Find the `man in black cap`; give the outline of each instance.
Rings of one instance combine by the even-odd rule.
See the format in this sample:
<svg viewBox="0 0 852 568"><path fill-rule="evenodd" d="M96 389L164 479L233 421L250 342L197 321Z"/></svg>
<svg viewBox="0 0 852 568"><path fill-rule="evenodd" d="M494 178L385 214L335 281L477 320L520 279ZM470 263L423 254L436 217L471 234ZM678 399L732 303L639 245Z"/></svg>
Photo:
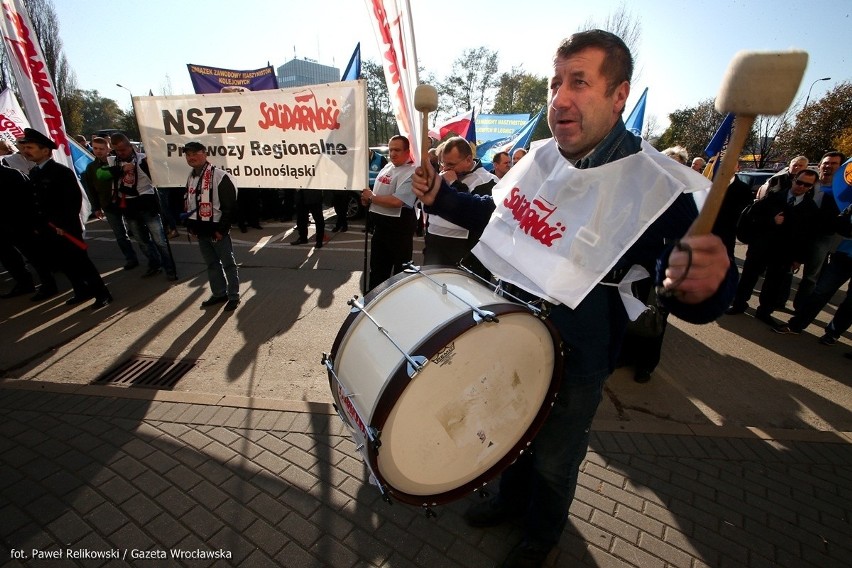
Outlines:
<svg viewBox="0 0 852 568"><path fill-rule="evenodd" d="M66 166L56 163L52 158L52 153L57 147L53 140L33 129L25 128L23 138L17 140L21 153L37 165L30 171L30 186L32 190L34 211L33 225L36 238L42 248L71 281L74 294L65 304L73 305L94 297L93 309L99 309L109 304L113 299L86 251L87 246L83 241L83 227L79 216L82 204L82 196L75 173ZM38 301L56 294L56 290L44 289L45 283L32 299Z"/></svg>
<svg viewBox="0 0 852 568"><path fill-rule="evenodd" d="M229 174L222 168L218 168L208 162L206 146L194 141L186 144L183 149L186 162L192 169L187 181L186 204L186 223L188 231L197 236L201 252L207 267L208 278L212 293L210 298L201 303L201 307L205 308L226 302L225 311L234 311L240 303L238 270L229 233L237 203L237 190Z"/></svg>

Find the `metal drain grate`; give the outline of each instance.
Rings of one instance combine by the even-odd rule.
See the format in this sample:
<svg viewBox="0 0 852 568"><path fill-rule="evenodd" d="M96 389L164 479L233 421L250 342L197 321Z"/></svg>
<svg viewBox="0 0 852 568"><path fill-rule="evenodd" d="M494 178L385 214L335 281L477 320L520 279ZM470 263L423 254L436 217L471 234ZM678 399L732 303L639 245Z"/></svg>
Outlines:
<svg viewBox="0 0 852 568"><path fill-rule="evenodd" d="M143 356L135 356L97 378L92 384L101 385L127 387L137 387L167 390L172 389L181 378L185 375L196 365L197 361L188 359L180 360Z"/></svg>

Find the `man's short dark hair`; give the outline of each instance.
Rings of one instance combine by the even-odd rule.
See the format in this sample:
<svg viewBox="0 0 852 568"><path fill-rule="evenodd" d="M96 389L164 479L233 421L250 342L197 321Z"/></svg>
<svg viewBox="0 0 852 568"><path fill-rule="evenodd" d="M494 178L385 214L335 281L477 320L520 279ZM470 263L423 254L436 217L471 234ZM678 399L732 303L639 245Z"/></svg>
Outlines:
<svg viewBox="0 0 852 568"><path fill-rule="evenodd" d="M819 173L815 170L807 168L806 169L800 170L796 175L796 179L797 179L804 174L805 175L812 176L814 180L816 180L820 178Z"/></svg>
<svg viewBox="0 0 852 568"><path fill-rule="evenodd" d="M410 143L408 138L404 136L400 135L394 135L389 139L389 143L398 140L402 141L404 149L405 150L409 150L410 148Z"/></svg>
<svg viewBox="0 0 852 568"><path fill-rule="evenodd" d="M595 48L603 50L606 54L600 69L601 73L607 78L608 84L607 96L611 95L620 84L631 81L633 70L633 59L629 49L620 37L610 32L599 29L595 29L576 33L564 40L557 49L556 57L565 59L588 48Z"/></svg>
<svg viewBox="0 0 852 568"><path fill-rule="evenodd" d="M820 162L822 162L825 158L830 157L839 157L841 163L845 162L846 158L845 154L839 151L829 151L824 154L821 159Z"/></svg>
<svg viewBox="0 0 852 568"><path fill-rule="evenodd" d="M444 141L440 146L442 156L453 149L457 150L461 158L466 158L473 155L473 152L469 142L464 138L459 136L455 136Z"/></svg>
<svg viewBox="0 0 852 568"><path fill-rule="evenodd" d="M492 164L495 164L501 161L504 155L507 159L511 159L508 153L509 152L503 151L495 153L492 157Z"/></svg>
<svg viewBox="0 0 852 568"><path fill-rule="evenodd" d="M124 133L118 132L114 133L110 136L110 142L112 146L122 143L131 144L129 139Z"/></svg>

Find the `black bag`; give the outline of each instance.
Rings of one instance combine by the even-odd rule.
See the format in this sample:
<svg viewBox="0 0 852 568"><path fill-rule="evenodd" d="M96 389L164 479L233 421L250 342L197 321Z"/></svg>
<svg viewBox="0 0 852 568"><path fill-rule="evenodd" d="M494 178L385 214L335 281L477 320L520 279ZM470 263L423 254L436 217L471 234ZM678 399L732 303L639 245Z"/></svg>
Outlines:
<svg viewBox="0 0 852 568"><path fill-rule="evenodd" d="M744 244L750 244L756 234L755 222L752 213L753 204L748 206L741 212L736 229L736 236L738 240Z"/></svg>
<svg viewBox="0 0 852 568"><path fill-rule="evenodd" d="M661 336L664 332L668 313L660 304L655 287L652 286L646 300L647 304L646 310L634 321L629 322L628 327L628 333L635 336L651 338Z"/></svg>

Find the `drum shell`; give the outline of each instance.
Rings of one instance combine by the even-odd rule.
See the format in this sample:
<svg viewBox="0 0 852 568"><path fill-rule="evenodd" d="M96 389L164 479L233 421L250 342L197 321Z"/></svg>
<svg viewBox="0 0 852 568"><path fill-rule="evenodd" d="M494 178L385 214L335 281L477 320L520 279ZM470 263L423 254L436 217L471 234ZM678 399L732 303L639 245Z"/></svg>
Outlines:
<svg viewBox="0 0 852 568"><path fill-rule="evenodd" d="M393 496L402 501L419 505L438 504L456 499L487 482L518 457L540 427L555 399L562 373L562 356L557 332L551 323L534 317L526 306L506 300L460 271L450 268L424 267L421 274L399 274L365 297L365 309L387 331L402 350L412 355L422 355L430 359L423 372L432 373L452 361L454 345L477 340L479 334L485 334L488 325L517 330L520 323L524 335L533 335L530 341L550 344L552 368L537 371L536 375L546 375L546 383L535 384L532 398L541 405L533 412L529 407L521 418L528 426L512 444L502 440L498 448L509 450L496 463L491 463L495 456L487 457L485 470L464 478L457 487L444 485L435 493L406 490L384 478L382 463L387 470L397 460L388 457L390 431L385 431L381 449L366 442L368 427L382 433L390 416L394 425L405 420L405 416L394 416L395 408L415 384L409 376L409 365L402 354L362 312L353 310L339 332L330 355L337 379L329 372L332 392L342 418L351 426L365 458L374 473ZM489 403L494 404L499 372L479 372L482 385L464 385L459 395L466 399L479 396L491 386ZM504 323L484 323L476 321L470 308L450 294L444 294L429 278L437 280L481 310L494 312ZM471 401L460 402L450 399L445 406L458 408L462 420L469 419ZM501 354L495 353L493 359L473 366L478 368L500 366ZM345 398L338 381L354 396ZM509 390L506 382L512 377L503 377L501 390ZM475 430L484 439L489 428ZM493 421L493 417L479 416L479 420ZM512 400L504 407L511 410ZM527 332L529 325L537 329Z"/></svg>

